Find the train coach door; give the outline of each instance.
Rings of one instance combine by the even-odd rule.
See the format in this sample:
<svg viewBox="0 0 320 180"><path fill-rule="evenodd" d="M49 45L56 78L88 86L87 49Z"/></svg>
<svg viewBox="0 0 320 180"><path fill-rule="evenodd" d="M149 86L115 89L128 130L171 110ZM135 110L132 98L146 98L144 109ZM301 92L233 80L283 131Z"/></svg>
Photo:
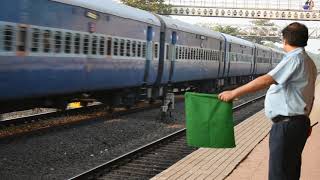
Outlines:
<svg viewBox="0 0 320 180"><path fill-rule="evenodd" d="M172 78L174 74L175 63L177 51L176 49L177 37L177 33L174 31L173 30L171 37L171 43L169 47L169 59L171 63L169 77L169 82L173 81L172 80Z"/></svg>
<svg viewBox="0 0 320 180"><path fill-rule="evenodd" d="M225 47L225 41L223 41L221 40L219 44L219 53L220 51L219 58L219 65L218 72L218 76L219 80L221 78L223 78L223 74L224 62L225 55L224 53L225 49L224 45Z"/></svg>
<svg viewBox="0 0 320 180"><path fill-rule="evenodd" d="M221 77L226 78L227 78L228 74L229 58L229 54L228 50L229 52L228 46L229 48L229 42L227 41L227 37L223 34L221 34L223 38L224 42L223 45L222 49L223 47L222 61L219 63L221 63L220 68L221 66Z"/></svg>
<svg viewBox="0 0 320 180"><path fill-rule="evenodd" d="M257 71L257 65L258 57L257 59L258 53L258 49L256 45L255 44L253 51L254 51L253 54L254 58L254 62L252 72L252 76L254 77Z"/></svg>
<svg viewBox="0 0 320 180"><path fill-rule="evenodd" d="M251 60L251 74L253 77L255 66L255 60L254 62L255 56L255 48L254 46L251 50L252 59Z"/></svg>
<svg viewBox="0 0 320 180"><path fill-rule="evenodd" d="M144 83L148 84L151 62L151 61L153 58L153 33L153 27L149 26L147 28L147 35L146 40L147 38L146 46L146 50L145 48L146 53L145 66L145 70L143 79Z"/></svg>

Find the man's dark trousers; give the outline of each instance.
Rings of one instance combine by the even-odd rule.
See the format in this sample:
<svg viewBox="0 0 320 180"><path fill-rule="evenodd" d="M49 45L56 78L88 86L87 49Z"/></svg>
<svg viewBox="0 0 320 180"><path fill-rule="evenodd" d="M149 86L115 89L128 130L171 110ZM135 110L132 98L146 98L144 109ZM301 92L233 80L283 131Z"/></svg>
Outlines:
<svg viewBox="0 0 320 180"><path fill-rule="evenodd" d="M275 122L273 124L270 132L269 147L270 151L269 164L269 180L299 180L300 176L301 166L301 155L305 144L308 137L308 133L310 126L310 119L306 116L293 116L291 117L282 117Z"/></svg>

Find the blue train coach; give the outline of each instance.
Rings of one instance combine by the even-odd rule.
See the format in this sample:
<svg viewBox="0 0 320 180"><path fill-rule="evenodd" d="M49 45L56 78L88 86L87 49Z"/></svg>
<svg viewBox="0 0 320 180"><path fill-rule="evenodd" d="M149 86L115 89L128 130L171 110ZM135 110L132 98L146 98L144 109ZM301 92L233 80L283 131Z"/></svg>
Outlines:
<svg viewBox="0 0 320 180"><path fill-rule="evenodd" d="M82 97L83 93L90 92L91 96L104 102L125 101L134 101L138 94L140 94L141 86L150 86L154 84L157 78L159 53L160 25L159 19L152 14L148 12L122 5L111 1L101 0L92 0L88 1L76 0L5 0L1 2L0 13L0 93L0 99L2 112L8 107L16 110L23 106L32 106L36 104L43 106L64 106L69 101Z"/></svg>

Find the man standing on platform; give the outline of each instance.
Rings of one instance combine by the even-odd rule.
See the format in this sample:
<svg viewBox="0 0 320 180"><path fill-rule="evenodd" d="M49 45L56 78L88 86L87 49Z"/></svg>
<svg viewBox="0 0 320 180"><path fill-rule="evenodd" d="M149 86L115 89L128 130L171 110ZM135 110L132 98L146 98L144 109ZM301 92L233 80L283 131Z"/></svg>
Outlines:
<svg viewBox="0 0 320 180"><path fill-rule="evenodd" d="M309 117L313 104L314 99L315 83L317 75L317 70L315 65L311 58L306 53L304 48L307 44L308 38L308 28L304 25L296 22L289 25L282 30L284 50L287 54L276 67L267 74L259 77L252 81L242 86L231 91L225 91L219 94L219 99L226 101L230 101L245 94L264 89L270 86L265 99L265 114L274 122L270 132L269 147L270 151L269 164L269 180L297 180L300 178L301 162L301 155L310 130L310 122Z"/></svg>

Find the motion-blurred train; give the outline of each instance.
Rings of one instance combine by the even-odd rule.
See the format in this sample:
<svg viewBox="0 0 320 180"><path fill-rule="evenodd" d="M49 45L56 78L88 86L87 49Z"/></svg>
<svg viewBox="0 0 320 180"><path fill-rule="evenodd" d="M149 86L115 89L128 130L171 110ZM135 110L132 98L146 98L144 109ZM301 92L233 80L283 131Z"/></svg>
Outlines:
<svg viewBox="0 0 320 180"><path fill-rule="evenodd" d="M63 107L69 102L76 100L85 102L85 99L93 99L112 105L130 105L142 99L157 99L164 96L166 92L192 89L204 92L210 89L217 89L227 85L241 83L268 72L282 59L283 52L259 45L239 38L213 31L163 16L130 7L108 0L2 0L0 8L0 112L4 112L35 107Z"/></svg>

